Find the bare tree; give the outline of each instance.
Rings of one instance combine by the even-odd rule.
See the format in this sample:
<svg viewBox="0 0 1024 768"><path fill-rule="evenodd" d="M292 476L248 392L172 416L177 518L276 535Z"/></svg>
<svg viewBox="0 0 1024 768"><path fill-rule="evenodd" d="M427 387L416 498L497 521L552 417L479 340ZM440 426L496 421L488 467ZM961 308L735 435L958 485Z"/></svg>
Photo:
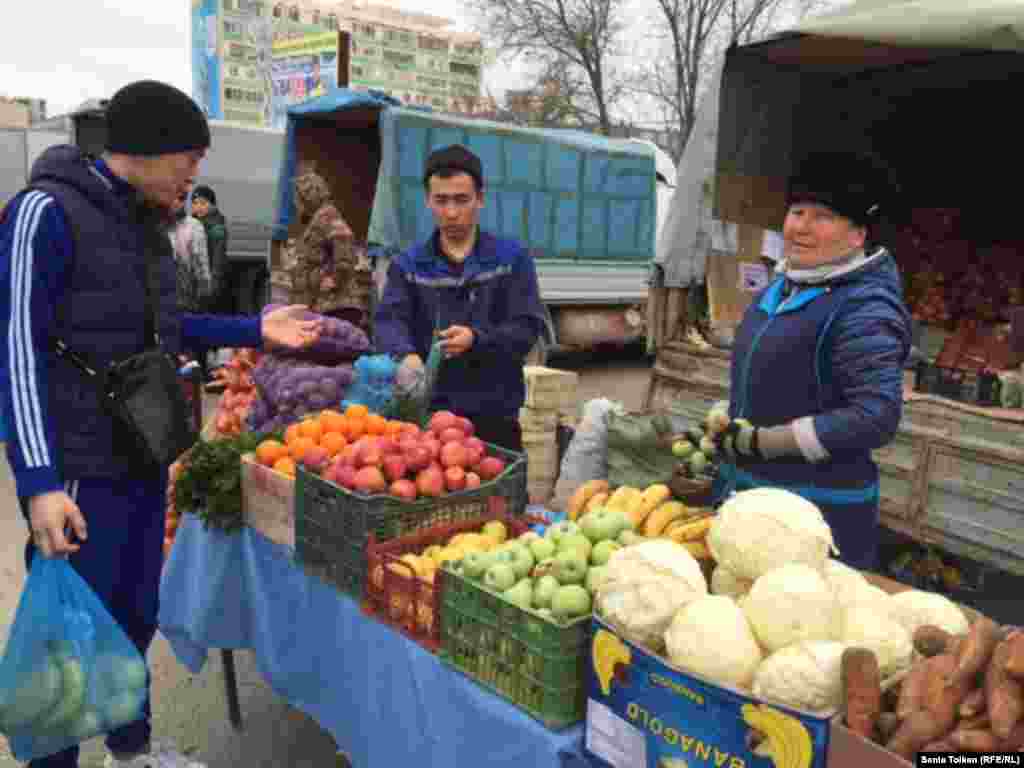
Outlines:
<svg viewBox="0 0 1024 768"><path fill-rule="evenodd" d="M540 69L539 85L556 79L560 85L560 97L569 111L583 123L595 122L606 135L612 127L611 114L616 101L625 90L624 82L619 84L612 65L625 27L620 13L625 0L471 0L482 30L507 54L523 56Z"/></svg>

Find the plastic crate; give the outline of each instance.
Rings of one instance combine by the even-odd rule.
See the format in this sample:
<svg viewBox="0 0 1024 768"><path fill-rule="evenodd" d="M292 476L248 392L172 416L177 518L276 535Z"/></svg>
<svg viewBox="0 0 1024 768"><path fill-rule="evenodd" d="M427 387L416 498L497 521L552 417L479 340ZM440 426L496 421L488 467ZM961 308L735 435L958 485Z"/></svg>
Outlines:
<svg viewBox="0 0 1024 768"><path fill-rule="evenodd" d="M917 367L915 378L915 391L937 395L961 402L987 407L996 407L1000 406L1001 382L997 375L992 373L941 367L927 362L922 362Z"/></svg>
<svg viewBox="0 0 1024 768"><path fill-rule="evenodd" d="M411 565L399 559L405 554L419 554L432 545L442 545L456 535L462 533L479 532L487 522L498 520L505 524L509 539L517 538L537 524L546 524L542 518L493 514L474 520L437 526L386 542L378 542L371 533L367 546L367 574L363 612L393 627L432 652L437 652L440 646L441 583L416 576Z"/></svg>
<svg viewBox="0 0 1024 768"><path fill-rule="evenodd" d="M589 656L590 614L567 624L559 624L518 606L443 567L437 575L441 585L441 657L445 662L504 697L552 730L570 727L584 718L586 705L586 666Z"/></svg>
<svg viewBox="0 0 1024 768"><path fill-rule="evenodd" d="M295 515L295 560L307 571L359 600L364 597L367 568L366 550L369 536L373 535L377 542L384 542L438 525L474 520L489 515L523 516L527 505L525 456L487 443L487 452L504 460L507 468L498 478L482 484L479 488L447 494L439 498L408 501L385 495L365 495L342 488L300 468L297 473Z"/></svg>

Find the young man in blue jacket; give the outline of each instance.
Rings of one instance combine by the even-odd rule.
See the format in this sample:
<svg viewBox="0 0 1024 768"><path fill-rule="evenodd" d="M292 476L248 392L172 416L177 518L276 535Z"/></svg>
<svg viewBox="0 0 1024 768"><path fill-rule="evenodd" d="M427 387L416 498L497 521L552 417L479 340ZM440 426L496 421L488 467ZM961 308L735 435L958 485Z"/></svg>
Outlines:
<svg viewBox="0 0 1024 768"><path fill-rule="evenodd" d="M545 327L534 260L520 243L481 231L478 222L485 201L482 161L460 144L436 150L427 160L424 178L426 201L437 227L432 237L408 250L391 264L384 293L376 311L375 328L378 351L399 357L407 366L422 367L437 333L445 353L432 400L432 410L449 410L472 420L481 439L521 453L522 438L517 415L525 400L524 360Z"/></svg>
<svg viewBox="0 0 1024 768"><path fill-rule="evenodd" d="M183 315L176 302L176 266L166 226L178 200L188 193L211 138L205 116L187 95L160 82L143 81L122 88L111 100L107 113L108 136L104 158L91 162L72 146L49 148L33 166L29 187L13 199L0 216L0 314L7 330L0 351L0 399L9 434L7 449L18 495L32 535L25 556L67 557L144 656L156 632L168 468L141 464L121 448L113 420L104 409L96 386L54 348L58 338L98 370L145 349L146 264L156 269L157 328L164 348L173 355L190 346L262 347L264 343L298 347L314 342L320 332L319 323L296 320L297 307L285 307L261 319ZM151 745L148 700L143 719L113 731L106 739L113 767L188 768L199 766L174 750ZM36 767L73 768L78 762L78 747L29 763Z"/></svg>

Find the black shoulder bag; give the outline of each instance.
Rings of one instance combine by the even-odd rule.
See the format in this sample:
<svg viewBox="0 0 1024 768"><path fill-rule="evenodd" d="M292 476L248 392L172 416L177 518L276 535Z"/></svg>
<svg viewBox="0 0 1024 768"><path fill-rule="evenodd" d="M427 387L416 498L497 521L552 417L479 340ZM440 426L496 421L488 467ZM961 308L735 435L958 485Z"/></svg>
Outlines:
<svg viewBox="0 0 1024 768"><path fill-rule="evenodd" d="M113 361L106 371L101 373L59 339L55 341L57 357L69 360L95 385L102 403L115 421L115 439L146 465L167 467L196 442L197 437L191 425L190 414L173 360L163 349L157 329L157 269L154 263L159 254L146 253L146 302L145 335L147 346L143 351L120 361Z"/></svg>

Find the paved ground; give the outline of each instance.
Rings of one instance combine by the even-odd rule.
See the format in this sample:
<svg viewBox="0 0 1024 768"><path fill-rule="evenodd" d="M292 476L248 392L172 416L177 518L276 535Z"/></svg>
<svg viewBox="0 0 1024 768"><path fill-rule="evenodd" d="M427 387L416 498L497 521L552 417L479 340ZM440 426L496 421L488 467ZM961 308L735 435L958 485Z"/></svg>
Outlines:
<svg viewBox="0 0 1024 768"><path fill-rule="evenodd" d="M336 765L334 740L309 718L292 709L265 685L250 653L235 652L245 731L238 735L228 725L219 653L213 653L201 674L194 677L176 662L163 638L159 636L149 656L154 673L154 717L156 738L173 739L183 748L192 749L213 768L324 768ZM609 396L623 401L629 409L640 408L646 391L649 363L631 351L612 355L575 355L550 361L552 366L580 371L580 401L599 396ZM13 618L24 577L23 548L28 531L16 506L9 467L0 457L0 638L4 638ZM91 768L103 765L103 749L97 741L86 746L81 766ZM13 768L18 765L10 756L0 736L0 768ZM389 766L359 766L355 768L398 768Z"/></svg>

